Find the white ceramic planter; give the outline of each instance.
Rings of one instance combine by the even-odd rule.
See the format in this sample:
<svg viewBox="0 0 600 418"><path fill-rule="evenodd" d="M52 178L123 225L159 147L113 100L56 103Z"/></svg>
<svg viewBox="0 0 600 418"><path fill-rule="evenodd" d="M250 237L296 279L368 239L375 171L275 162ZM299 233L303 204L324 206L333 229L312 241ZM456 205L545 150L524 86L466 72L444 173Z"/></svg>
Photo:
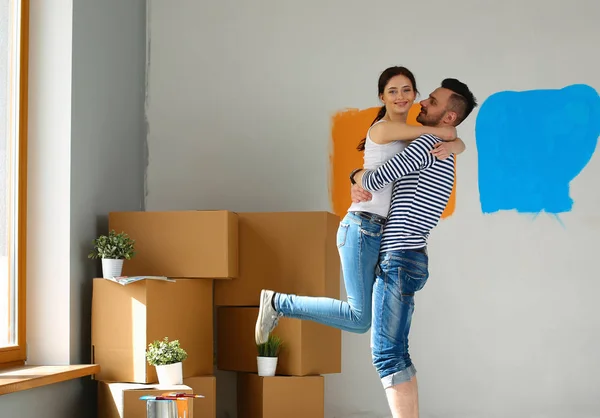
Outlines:
<svg viewBox="0 0 600 418"><path fill-rule="evenodd" d="M123 265L124 259L102 259L102 264L103 278L111 278L121 276L122 272Z"/></svg>
<svg viewBox="0 0 600 418"><path fill-rule="evenodd" d="M164 385L179 385L183 384L183 376L182 361L177 363L167 365L155 366L159 382L159 384Z"/></svg>
<svg viewBox="0 0 600 418"><path fill-rule="evenodd" d="M263 357L257 356L258 376L275 376L276 369L277 365L278 357Z"/></svg>

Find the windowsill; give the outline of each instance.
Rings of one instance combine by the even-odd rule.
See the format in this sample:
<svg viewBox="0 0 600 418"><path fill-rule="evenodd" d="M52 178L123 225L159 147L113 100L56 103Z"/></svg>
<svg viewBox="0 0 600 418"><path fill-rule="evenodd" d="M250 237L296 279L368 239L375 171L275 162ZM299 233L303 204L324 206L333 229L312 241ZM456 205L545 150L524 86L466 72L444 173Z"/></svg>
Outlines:
<svg viewBox="0 0 600 418"><path fill-rule="evenodd" d="M95 364L88 365L49 366L19 366L0 370L0 395L22 391L65 381L93 375L100 371L100 366Z"/></svg>

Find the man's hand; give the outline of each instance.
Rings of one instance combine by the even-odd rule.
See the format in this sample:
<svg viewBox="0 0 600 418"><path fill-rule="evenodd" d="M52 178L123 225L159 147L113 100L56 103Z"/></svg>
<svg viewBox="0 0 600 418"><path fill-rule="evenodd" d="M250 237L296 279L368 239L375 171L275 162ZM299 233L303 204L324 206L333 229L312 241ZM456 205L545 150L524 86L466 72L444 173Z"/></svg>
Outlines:
<svg viewBox="0 0 600 418"><path fill-rule="evenodd" d="M357 203L368 201L372 200L372 194L369 192L360 187L358 184L355 184L351 186L351 198L352 202Z"/></svg>

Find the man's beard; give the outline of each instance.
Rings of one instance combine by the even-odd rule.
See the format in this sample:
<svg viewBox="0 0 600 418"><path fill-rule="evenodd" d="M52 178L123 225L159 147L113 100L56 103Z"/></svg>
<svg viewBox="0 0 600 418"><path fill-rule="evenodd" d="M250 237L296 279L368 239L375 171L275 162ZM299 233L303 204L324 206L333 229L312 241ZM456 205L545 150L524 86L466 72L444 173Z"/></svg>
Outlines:
<svg viewBox="0 0 600 418"><path fill-rule="evenodd" d="M442 114L441 114L436 117L432 117L421 113L417 116L416 121L424 126L437 126L440 122L444 115Z"/></svg>

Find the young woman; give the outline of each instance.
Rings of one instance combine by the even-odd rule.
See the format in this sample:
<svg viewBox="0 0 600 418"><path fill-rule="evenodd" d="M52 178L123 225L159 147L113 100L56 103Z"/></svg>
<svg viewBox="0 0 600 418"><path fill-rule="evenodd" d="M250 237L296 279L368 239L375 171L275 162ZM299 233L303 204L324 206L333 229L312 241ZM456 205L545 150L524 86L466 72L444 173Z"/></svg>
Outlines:
<svg viewBox="0 0 600 418"><path fill-rule="evenodd" d="M347 302L330 298L292 295L266 290L261 290L259 311L255 331L256 344L264 343L281 316L311 320L350 332L363 333L369 330L371 322L372 291L383 229L391 202L392 185L381 191L373 193L371 201L351 204L347 213L340 223L337 234L337 242L347 296ZM438 158L445 159L452 153L458 154L464 151L465 146L462 140L456 138L456 129L452 127L431 127L406 125L406 119L418 92L413 74L404 67L391 67L382 72L378 84L379 97L383 105L364 138L359 144L358 151L364 151L364 168L373 169L384 163L406 147L408 143L423 134L433 134L448 142L443 142L431 152Z"/></svg>

